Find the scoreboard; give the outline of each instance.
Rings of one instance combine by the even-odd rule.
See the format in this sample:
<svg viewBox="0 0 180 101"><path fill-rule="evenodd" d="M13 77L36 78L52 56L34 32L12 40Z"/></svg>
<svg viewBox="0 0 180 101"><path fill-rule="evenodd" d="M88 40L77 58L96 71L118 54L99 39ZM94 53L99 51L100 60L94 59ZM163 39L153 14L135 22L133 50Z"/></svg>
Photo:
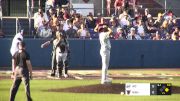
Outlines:
<svg viewBox="0 0 180 101"><path fill-rule="evenodd" d="M126 83L125 86L125 94L128 95L139 96L143 96L158 95L171 95L172 88L172 84L170 83Z"/></svg>
<svg viewBox="0 0 180 101"><path fill-rule="evenodd" d="M171 94L172 88L171 90L172 84L170 83L157 83L155 84L151 84L151 95L171 95Z"/></svg>

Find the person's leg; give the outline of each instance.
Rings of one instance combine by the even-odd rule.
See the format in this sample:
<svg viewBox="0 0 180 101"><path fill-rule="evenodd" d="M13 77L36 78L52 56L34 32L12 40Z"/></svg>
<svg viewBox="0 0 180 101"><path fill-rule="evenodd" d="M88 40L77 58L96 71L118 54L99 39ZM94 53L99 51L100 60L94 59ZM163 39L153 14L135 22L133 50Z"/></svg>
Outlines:
<svg viewBox="0 0 180 101"><path fill-rule="evenodd" d="M32 99L30 93L30 89L29 76L28 75L25 77L23 77L23 81L25 86L25 92L27 97L27 101L32 101Z"/></svg>
<svg viewBox="0 0 180 101"><path fill-rule="evenodd" d="M54 50L52 53L52 55L51 68L52 69L51 74L51 76L55 76L56 70L56 63L57 65L56 59L56 55Z"/></svg>
<svg viewBox="0 0 180 101"><path fill-rule="evenodd" d="M63 67L62 54L60 52L58 55L57 53L56 59L57 65L58 77L62 77L62 71Z"/></svg>
<svg viewBox="0 0 180 101"><path fill-rule="evenodd" d="M108 71L110 59L110 50L107 50L106 53L106 57L105 64L106 62L105 73L106 73L105 75L106 81L108 79L107 75L108 77Z"/></svg>
<svg viewBox="0 0 180 101"><path fill-rule="evenodd" d="M63 62L64 75L65 78L69 77L68 76L68 66L67 53L64 53L62 58Z"/></svg>
<svg viewBox="0 0 180 101"><path fill-rule="evenodd" d="M10 93L10 101L14 101L16 94L18 90L20 84L22 80L21 79L21 78L16 77L15 76L14 81L11 88Z"/></svg>
<svg viewBox="0 0 180 101"><path fill-rule="evenodd" d="M117 8L115 8L115 13L114 13L116 17L117 12Z"/></svg>
<svg viewBox="0 0 180 101"><path fill-rule="evenodd" d="M107 16L110 16L110 6L107 6Z"/></svg>
<svg viewBox="0 0 180 101"><path fill-rule="evenodd" d="M63 67L62 69L63 65L63 62L61 61L59 61L57 65L58 76L59 78L62 77L62 73Z"/></svg>
<svg viewBox="0 0 180 101"><path fill-rule="evenodd" d="M65 60L64 63L64 76L67 77L68 77L68 60Z"/></svg>
<svg viewBox="0 0 180 101"><path fill-rule="evenodd" d="M117 12L118 17L121 13L121 7L118 7Z"/></svg>
<svg viewBox="0 0 180 101"><path fill-rule="evenodd" d="M134 9L129 9L128 7L128 14L132 17L134 17Z"/></svg>
<svg viewBox="0 0 180 101"><path fill-rule="evenodd" d="M106 57L107 59L105 52L101 51L100 54L101 54L102 64L102 69L101 80L101 84L105 84L104 83L106 79L106 71L107 73L106 68L107 68L106 63Z"/></svg>
<svg viewBox="0 0 180 101"><path fill-rule="evenodd" d="M110 81L107 80L109 80L108 77L108 70L110 59L110 50L105 50L107 51L101 52L102 62L102 73L101 84L103 84Z"/></svg>

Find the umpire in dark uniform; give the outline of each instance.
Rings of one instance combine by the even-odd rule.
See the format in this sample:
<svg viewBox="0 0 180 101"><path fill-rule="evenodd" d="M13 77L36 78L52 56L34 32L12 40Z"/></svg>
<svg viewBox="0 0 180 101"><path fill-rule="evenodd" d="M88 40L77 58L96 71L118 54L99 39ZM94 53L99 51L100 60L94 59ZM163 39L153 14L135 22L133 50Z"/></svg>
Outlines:
<svg viewBox="0 0 180 101"><path fill-rule="evenodd" d="M17 51L13 57L13 61L12 62L14 70L13 72L14 76L14 79L13 84L10 91L10 101L14 101L16 94L21 83L21 81L23 81L25 85L25 90L27 98L27 101L32 101L30 94L30 83L29 81L31 77L32 79L32 66L30 61L30 57L28 53L25 50L25 44L24 42L20 42L18 43L19 51Z"/></svg>

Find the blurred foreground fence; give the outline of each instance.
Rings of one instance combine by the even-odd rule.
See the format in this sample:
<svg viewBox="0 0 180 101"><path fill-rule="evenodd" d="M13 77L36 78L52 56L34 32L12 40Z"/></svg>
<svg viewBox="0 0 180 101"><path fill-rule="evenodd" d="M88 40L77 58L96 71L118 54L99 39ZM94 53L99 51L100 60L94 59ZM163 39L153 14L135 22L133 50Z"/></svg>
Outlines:
<svg viewBox="0 0 180 101"><path fill-rule="evenodd" d="M111 40L112 47L111 51L110 66L111 69L132 68L179 68L180 66L180 61L179 63L180 57L179 51L180 49L180 41L166 41L168 40L160 41L144 40L140 41L120 40ZM99 54L100 45L98 40L75 40L71 39L70 41L69 39L71 53L70 54L70 68L73 69L101 69L101 58ZM39 46L44 42L48 40L49 39L43 40L45 39L37 39L27 38L29 39L25 39L25 41L27 45L27 50L30 54L33 67L38 67L38 69L50 69L51 63L51 47L43 49ZM10 48L12 40L13 39L7 38L5 38L0 40L0 70L2 66L3 67L11 67L11 61Z"/></svg>

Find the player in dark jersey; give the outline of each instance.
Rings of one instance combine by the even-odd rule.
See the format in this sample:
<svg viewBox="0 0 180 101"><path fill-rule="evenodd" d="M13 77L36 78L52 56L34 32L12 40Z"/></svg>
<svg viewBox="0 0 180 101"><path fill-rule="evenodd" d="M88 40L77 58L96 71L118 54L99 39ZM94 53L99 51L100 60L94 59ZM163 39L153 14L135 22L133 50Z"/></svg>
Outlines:
<svg viewBox="0 0 180 101"><path fill-rule="evenodd" d="M14 54L12 61L13 67L14 81L12 87L10 91L10 101L14 101L16 94L21 83L23 81L25 85L25 89L27 98L27 101L32 101L30 94L30 86L29 79L33 78L32 77L32 66L30 61L30 57L28 53L26 52L25 47L25 43L23 42L19 42L18 45L19 50Z"/></svg>
<svg viewBox="0 0 180 101"><path fill-rule="evenodd" d="M63 35L61 35L62 39L60 40L56 46L56 51L55 49L56 53L56 56L57 68L59 72L59 75L57 76L61 77L62 75L62 70L64 70L63 75L66 79L68 76L68 54L69 46L67 42L63 37Z"/></svg>
<svg viewBox="0 0 180 101"><path fill-rule="evenodd" d="M56 72L57 69L58 73L58 77L61 77L62 75L62 71L64 68L64 76L65 78L68 77L68 73L67 75L68 69L68 59L69 49L69 45L65 37L62 33L63 32L57 31L56 34L56 38L46 42L41 45L41 48L47 47L48 45L53 44L52 57L52 61L51 65L52 69L51 76L55 76Z"/></svg>

